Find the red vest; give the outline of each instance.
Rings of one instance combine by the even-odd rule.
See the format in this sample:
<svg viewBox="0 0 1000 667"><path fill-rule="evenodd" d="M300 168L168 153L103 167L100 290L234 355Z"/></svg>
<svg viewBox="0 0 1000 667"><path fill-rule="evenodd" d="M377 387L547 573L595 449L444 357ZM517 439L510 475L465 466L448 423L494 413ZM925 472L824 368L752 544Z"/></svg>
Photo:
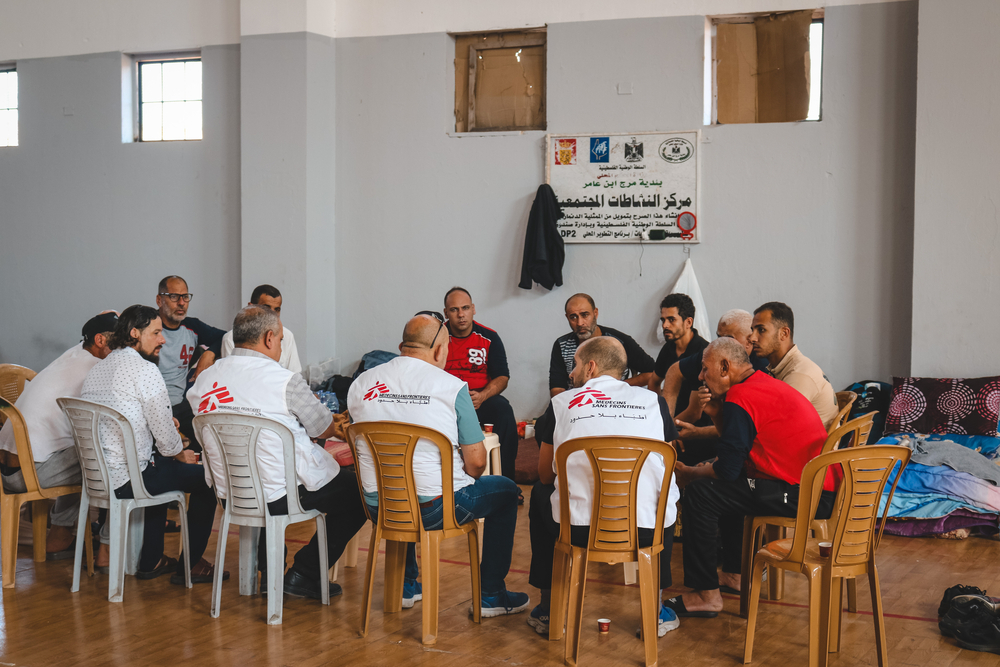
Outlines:
<svg viewBox="0 0 1000 667"><path fill-rule="evenodd" d="M757 371L741 383L729 389L725 400L741 407L749 414L757 431L746 465L748 478L781 480L791 484L799 484L803 467L820 453L827 436L822 420L808 399L790 385ZM830 469L824 483L824 490L835 491L838 476Z"/></svg>

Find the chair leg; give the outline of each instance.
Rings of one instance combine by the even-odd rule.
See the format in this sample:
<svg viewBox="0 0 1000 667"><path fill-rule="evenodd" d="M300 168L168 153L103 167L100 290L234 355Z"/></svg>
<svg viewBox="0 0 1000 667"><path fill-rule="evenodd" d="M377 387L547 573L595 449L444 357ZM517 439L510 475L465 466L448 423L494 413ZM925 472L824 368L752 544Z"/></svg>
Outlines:
<svg viewBox="0 0 1000 667"><path fill-rule="evenodd" d="M873 560L869 567L869 571L868 575L871 592L873 615L875 630L878 663L879 667L885 667L887 656L887 646L879 580L877 570Z"/></svg>
<svg viewBox="0 0 1000 667"><path fill-rule="evenodd" d="M266 529L266 546L268 565L267 570L268 584L267 618L265 622L269 625L278 625L282 624L283 598L283 568L273 566L284 561L284 537L286 524L279 519L284 517L268 517Z"/></svg>
<svg viewBox="0 0 1000 667"><path fill-rule="evenodd" d="M639 549L638 554L638 571L640 595L642 636L645 650L645 667L655 667L657 663L657 631L660 599L657 580L652 561L652 557L649 549Z"/></svg>
<svg viewBox="0 0 1000 667"><path fill-rule="evenodd" d="M185 501L180 503L179 517L181 541L181 547L183 554L183 563L185 574L186 588L192 588L190 556L190 545L188 519L186 514L187 508L186 498ZM215 568L218 571L224 570L224 556L222 563Z"/></svg>
<svg viewBox="0 0 1000 667"><path fill-rule="evenodd" d="M639 566L637 562L627 562L623 563L624 577L624 581L625 585L633 585L637 583L638 570Z"/></svg>
<svg viewBox="0 0 1000 667"><path fill-rule="evenodd" d="M252 595L258 592L258 565L257 558L259 534L260 529L252 526L240 526L239 531L239 592L241 596ZM217 555L216 563L221 563Z"/></svg>
<svg viewBox="0 0 1000 667"><path fill-rule="evenodd" d="M81 560L84 554L85 543L91 546L87 555L91 571L93 567L92 544L90 532L90 524L87 515L88 508L85 498L81 498L80 508L78 514L77 530L74 561L73 577L71 587L71 592L79 592L82 565Z"/></svg>
<svg viewBox="0 0 1000 667"><path fill-rule="evenodd" d="M137 570L138 563L140 558L144 532L144 508L137 508L129 513L128 535L132 538L127 542L127 560L125 563L125 573L129 575L134 575Z"/></svg>
<svg viewBox="0 0 1000 667"><path fill-rule="evenodd" d="M740 584L745 587L749 583L748 594L748 604L747 625L744 650L744 664L749 664L752 660L752 655L755 632L755 627L762 587L762 575L766 565L762 558L754 557L749 582L744 581Z"/></svg>
<svg viewBox="0 0 1000 667"><path fill-rule="evenodd" d="M84 547L88 573L88 577L93 577L95 573L95 567L94 563L95 559L92 530L87 510L85 508L83 521L85 534ZM79 523L76 531L80 532Z"/></svg>
<svg viewBox="0 0 1000 667"><path fill-rule="evenodd" d="M228 533L230 522L230 515L227 510L223 515L218 533L212 589L212 596L210 610L210 616L218 619L221 609L222 578L224 569ZM240 584L242 587L243 581L243 573L241 567L240 578L241 576Z"/></svg>
<svg viewBox="0 0 1000 667"><path fill-rule="evenodd" d="M361 619L361 624L358 636L367 637L371 608L371 603L373 591L375 575L375 570L381 538L381 532L377 525L373 525L371 533L370 543L366 568L365 583L362 592Z"/></svg>
<svg viewBox="0 0 1000 667"><path fill-rule="evenodd" d="M782 599L783 595L783 590L784 570L771 566L768 569L768 599L773 601ZM768 526L764 529L766 534L765 541L768 542L783 539L787 536L787 529L779 526Z"/></svg>
<svg viewBox="0 0 1000 667"><path fill-rule="evenodd" d="M829 641L828 652L833 653L839 652L841 647L842 623L843 597L843 578L837 577L832 580L830 591L829 620Z"/></svg>
<svg viewBox="0 0 1000 667"><path fill-rule="evenodd" d="M472 588L472 605L473 621L476 623L481 623L481 617L482 607L481 602L482 598L480 565L479 538L476 534L480 532L478 529L468 532L468 537L470 560L470 572Z"/></svg>
<svg viewBox="0 0 1000 667"><path fill-rule="evenodd" d="M330 605L328 577L329 561L328 563L329 555L325 545L327 544L325 515L321 513L316 517L316 532L319 548L320 573L321 601L323 605Z"/></svg>
<svg viewBox="0 0 1000 667"><path fill-rule="evenodd" d="M748 516L744 518L742 553L741 558L741 576L740 609L739 614L741 618L747 618L749 605L749 582L751 574L753 557L756 552L755 543L754 517Z"/></svg>
<svg viewBox="0 0 1000 667"><path fill-rule="evenodd" d="M137 511L130 507L128 503L113 503L108 512L108 520L110 524L109 592L108 597L110 602L121 602L123 598L124 577L127 569L127 545L130 517L129 515ZM133 532L139 532L133 527Z"/></svg>
<svg viewBox="0 0 1000 667"><path fill-rule="evenodd" d="M438 530L429 531L421 529L422 581L423 596L421 601L422 609L422 644L429 646L435 645L438 637L439 592L440 578L440 544L442 531ZM481 606L481 601L473 600L473 609L478 602Z"/></svg>
<svg viewBox="0 0 1000 667"><path fill-rule="evenodd" d="M829 628L830 583L828 576L821 572L813 572L809 577L809 639L808 643L809 667L824 667L828 664Z"/></svg>
<svg viewBox="0 0 1000 667"><path fill-rule="evenodd" d="M572 551L570 570L567 608L566 639L564 650L564 658L566 663L574 666L578 664L579 654L579 642L582 625L582 614L587 572L587 549L574 547Z"/></svg>
<svg viewBox="0 0 1000 667"><path fill-rule="evenodd" d="M357 566L359 549L359 537L356 533L349 542L340 560L343 561L344 567L350 567L354 568Z"/></svg>
<svg viewBox="0 0 1000 667"><path fill-rule="evenodd" d="M2 582L3 588L13 588L15 584L17 552L17 541L20 522L20 511L21 503L17 501L15 496L4 493L0 496L0 561L2 561Z"/></svg>
<svg viewBox="0 0 1000 667"><path fill-rule="evenodd" d="M33 560L37 563L46 561L46 552L48 513L49 501L44 499L31 501L32 519L33 545Z"/></svg>
<svg viewBox="0 0 1000 667"><path fill-rule="evenodd" d="M550 610L549 641L556 641L563 638L566 615L566 599L568 588L568 567L570 560L570 556L557 548L553 556L553 569L550 599Z"/></svg>
<svg viewBox="0 0 1000 667"><path fill-rule="evenodd" d="M383 606L386 613L397 613L401 611L407 545L409 543L386 540L386 549L384 600ZM425 589L423 596L423 603L426 608L427 593ZM423 580L424 588L426 588L427 578L425 573ZM427 554L421 554L425 559Z"/></svg>
<svg viewBox="0 0 1000 667"><path fill-rule="evenodd" d="M857 578L851 577L846 579L847 595L847 610L852 613L857 613L857 601L858 597L857 584Z"/></svg>

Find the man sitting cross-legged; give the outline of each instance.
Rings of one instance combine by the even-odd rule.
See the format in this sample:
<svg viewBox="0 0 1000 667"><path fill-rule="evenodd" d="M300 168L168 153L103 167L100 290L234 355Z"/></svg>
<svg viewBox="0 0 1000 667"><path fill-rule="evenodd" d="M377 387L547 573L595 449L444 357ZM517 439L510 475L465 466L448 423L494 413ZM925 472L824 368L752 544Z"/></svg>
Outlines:
<svg viewBox="0 0 1000 667"><path fill-rule="evenodd" d="M316 509L326 514L326 545L319 545L315 533L307 545L298 551L284 578L284 592L321 600L319 548L326 548L331 565L339 559L346 545L366 521L354 473L341 468L332 456L321 446L311 443L310 437L324 441L333 435L335 428L333 415L312 393L301 375L279 365L283 328L277 312L265 306L251 305L241 310L235 318L233 328L234 351L203 371L186 396L194 413L255 414L275 420L288 427L294 437L295 467L300 502L304 509ZM282 442L272 431L261 431L257 448L258 468L271 515L287 514L286 475ZM205 470L206 481L215 487L219 498L227 498L226 480L218 447L209 429L205 429L201 437L212 467ZM266 541L261 534L258 551L260 568L266 565ZM342 591L338 584L330 583L330 595L339 595Z"/></svg>
<svg viewBox="0 0 1000 667"><path fill-rule="evenodd" d="M603 336L587 340L577 348L571 378L575 387L552 398L537 436L540 447L538 470L540 479L532 489L529 508L530 532L532 556L529 583L541 590L541 603L529 614L528 623L540 634L547 634L554 548L560 529L559 493L566 493L567 481L570 494L571 542L585 547L589 538L594 480L591 464L583 452L573 453L567 461L568 480L557 479L553 465L555 450L567 440L589 436L634 436L671 441L676 440L676 432L663 397L644 388L630 386L621 379L627 365L626 349L614 338ZM655 530L663 530L663 550L660 555L661 588L670 586L670 562L678 489L671 476L663 527L654 525L664 471L664 463L660 455L650 455L640 473L637 500L639 547L651 546ZM679 621L672 611L660 606L658 637L679 626Z"/></svg>
<svg viewBox="0 0 1000 667"><path fill-rule="evenodd" d="M527 609L529 600L526 594L507 590L504 581L509 571L516 525L519 489L512 480L501 476L481 476L486 466L484 439L466 383L443 370L448 357L449 334L443 323L428 315L419 315L407 321L399 348L402 355L361 374L352 384L348 398L349 412L355 422L390 421L407 423L434 429L444 434L453 445L453 483L456 520L460 523L485 518L481 569L481 612L484 617L518 613ZM413 472L425 531L441 529L443 522L441 458L437 446L418 443L413 457ZM377 480L371 453L362 438L356 441L359 471L370 515L377 518L378 506ZM409 544L404 577L403 607L410 608L421 596L414 544Z"/></svg>
<svg viewBox="0 0 1000 667"><path fill-rule="evenodd" d="M677 462L675 469L678 484L684 489L684 537L683 548L685 584L694 591L665 601L680 616L715 617L723 607L717 564L717 536L721 533L723 556L722 585L737 592L740 588L743 516L796 516L800 478L804 466L821 451L827 432L811 402L789 385L753 369L744 346L733 338L720 338L711 343L703 355L701 379L708 385L714 399L721 399L721 411L711 414L719 430L718 458L693 467ZM829 470L816 514L818 518L828 518L833 508L836 472Z"/></svg>

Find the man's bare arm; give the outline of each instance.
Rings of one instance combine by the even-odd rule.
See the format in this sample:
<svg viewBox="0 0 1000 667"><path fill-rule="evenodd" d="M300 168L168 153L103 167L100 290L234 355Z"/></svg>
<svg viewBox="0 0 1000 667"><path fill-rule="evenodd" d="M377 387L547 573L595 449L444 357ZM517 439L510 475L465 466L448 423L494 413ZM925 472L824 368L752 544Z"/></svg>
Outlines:
<svg viewBox="0 0 1000 667"><path fill-rule="evenodd" d="M468 445L461 445L461 452L464 463L463 467L466 473L475 479L477 479L485 472L487 463L486 449L483 442Z"/></svg>
<svg viewBox="0 0 1000 667"><path fill-rule="evenodd" d="M681 387L683 381L683 377L680 371L678 363L674 363L668 369L661 392L666 402L671 415L675 414L676 403Z"/></svg>

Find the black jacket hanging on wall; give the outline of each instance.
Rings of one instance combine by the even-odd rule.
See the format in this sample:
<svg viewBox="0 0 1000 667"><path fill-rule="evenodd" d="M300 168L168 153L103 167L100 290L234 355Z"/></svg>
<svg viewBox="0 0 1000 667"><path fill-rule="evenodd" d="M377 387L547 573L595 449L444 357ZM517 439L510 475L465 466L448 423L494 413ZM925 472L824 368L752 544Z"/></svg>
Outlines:
<svg viewBox="0 0 1000 667"><path fill-rule="evenodd" d="M562 286L562 268L565 257L564 243L555 222L564 216L550 185L544 184L539 187L529 215L524 247L523 260L519 287L531 290L533 281L550 290L555 286Z"/></svg>

